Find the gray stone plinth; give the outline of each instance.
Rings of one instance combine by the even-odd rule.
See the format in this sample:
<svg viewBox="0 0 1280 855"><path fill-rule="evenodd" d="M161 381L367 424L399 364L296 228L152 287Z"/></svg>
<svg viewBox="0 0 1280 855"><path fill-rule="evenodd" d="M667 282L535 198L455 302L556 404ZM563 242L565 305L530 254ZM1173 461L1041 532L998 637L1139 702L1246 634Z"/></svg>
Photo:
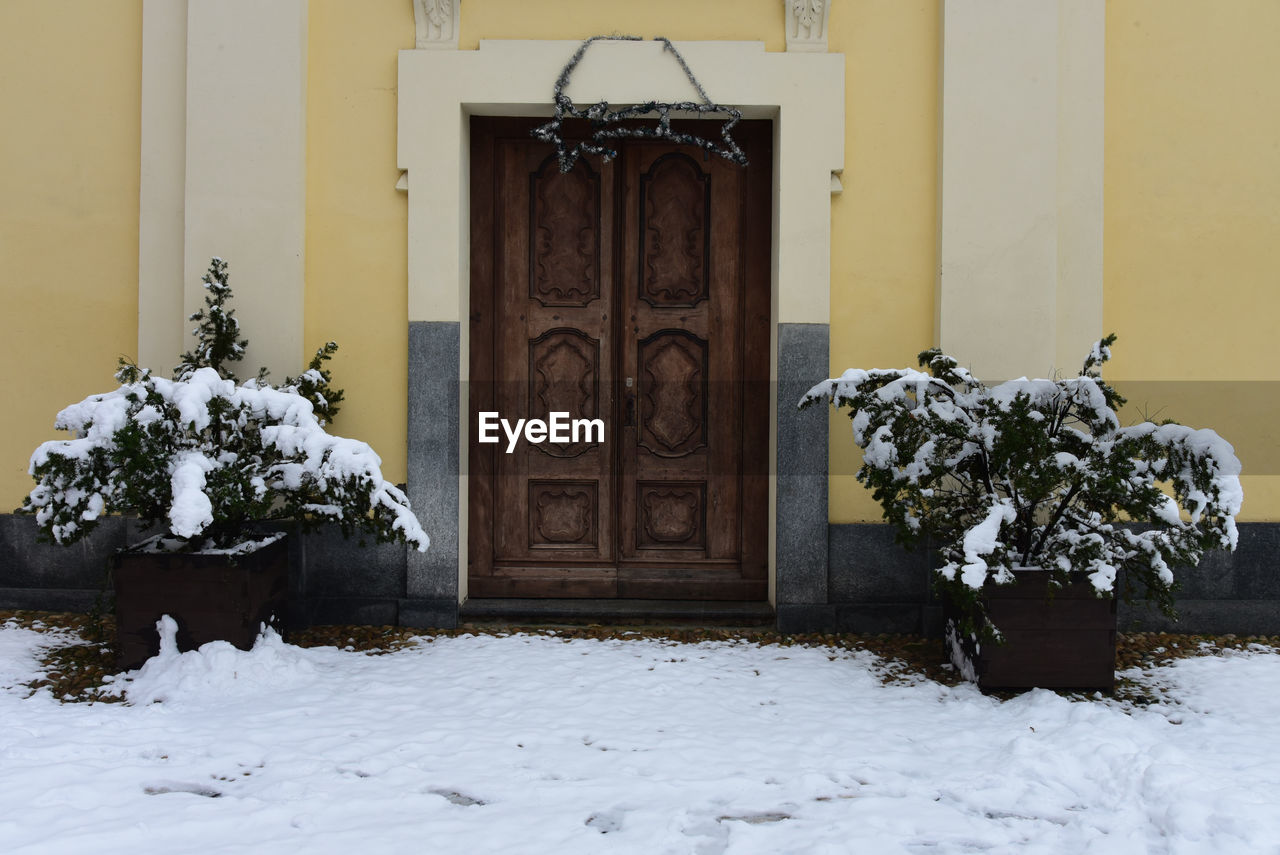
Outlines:
<svg viewBox="0 0 1280 855"><path fill-rule="evenodd" d="M2 587L0 587L0 609L51 611L63 611L87 613L99 608L107 608L110 602L109 597L100 589Z"/></svg>
<svg viewBox="0 0 1280 855"><path fill-rule="evenodd" d="M1179 616L1176 620L1166 617L1146 601L1136 601L1131 604L1118 603L1118 625L1121 631L1153 631L1157 632L1256 635L1280 635L1280 599L1251 600L1235 599L1219 599L1211 600L1176 598L1175 606Z"/></svg>
<svg viewBox="0 0 1280 855"><path fill-rule="evenodd" d="M398 599L353 597L310 598L305 601L306 626L340 625L395 626L398 622Z"/></svg>
<svg viewBox="0 0 1280 855"><path fill-rule="evenodd" d="M38 541L35 517L13 513L0 514L0 608L32 608L51 609L72 608L85 601L88 591L92 591L91 606L99 591L105 590L109 557L129 542L129 524L120 517L105 517L88 537L66 546ZM47 591L44 601L38 591Z"/></svg>
<svg viewBox="0 0 1280 855"><path fill-rule="evenodd" d="M884 523L830 525L829 533L830 593L833 602L873 603L902 602L923 603L929 599L931 585L931 552L925 544L914 550L908 550L895 542L893 529Z"/></svg>
<svg viewBox="0 0 1280 855"><path fill-rule="evenodd" d="M399 603L399 625L412 628L433 629L453 629L457 627L459 605L456 599L402 599Z"/></svg>
<svg viewBox="0 0 1280 855"><path fill-rule="evenodd" d="M400 597L404 589L406 568L406 547L396 543L377 544L372 537L357 534L345 539L339 529L330 527L301 536L302 559L305 567L305 595L312 598L382 598L394 601Z"/></svg>
<svg viewBox="0 0 1280 855"><path fill-rule="evenodd" d="M829 327L824 324L778 324L778 336L776 562L779 627L785 622L783 605L820 605L828 603L827 537L828 519L828 447L827 412L820 405L801 411L796 408L804 393L829 375ZM794 618L802 623L810 618Z"/></svg>
<svg viewBox="0 0 1280 855"><path fill-rule="evenodd" d="M923 606L918 602L881 602L870 604L839 604L834 608L835 618L833 627L834 631L864 634L920 634L926 631Z"/></svg>
<svg viewBox="0 0 1280 855"><path fill-rule="evenodd" d="M782 632L939 633L942 612L932 594L928 551L908 552L894 542L891 529L882 524L823 525L826 546L818 557L796 546L789 562L780 561L777 626ZM359 545L358 539L347 541L334 529L291 538L291 627L315 624L394 624L422 628L456 628L460 616L456 593L440 597L403 596L410 561L399 545ZM1120 629L1244 635L1280 634L1280 523L1243 523L1237 552L1212 551L1196 568L1174 570L1184 587L1175 602L1182 618L1175 623L1142 601L1119 605ZM144 536L136 522L111 517L86 541L66 548L37 542L34 518L0 514L0 608L86 611L110 601L103 598L107 561L112 552ZM768 610L760 604L681 604L681 618L696 621L699 608L717 622L743 615L767 620ZM595 603L585 606L619 622L638 608L661 612L661 607L621 602L612 607ZM456 565L447 562L434 576L424 574L418 581L456 591ZM583 603L541 602L537 608L585 614ZM796 532L800 521L779 507L780 527ZM780 596L784 590L813 600L788 602ZM813 578L818 566L824 578ZM270 526L293 528L287 523Z"/></svg>
<svg viewBox="0 0 1280 855"><path fill-rule="evenodd" d="M409 552L404 593L411 602L453 600L453 619L456 623L459 557L458 523L459 519L460 330L457 322L411 322L409 329L408 448L408 493L414 509L432 541L427 553ZM414 610L412 620L429 620L430 611ZM412 626L427 626L422 623L407 623Z"/></svg>

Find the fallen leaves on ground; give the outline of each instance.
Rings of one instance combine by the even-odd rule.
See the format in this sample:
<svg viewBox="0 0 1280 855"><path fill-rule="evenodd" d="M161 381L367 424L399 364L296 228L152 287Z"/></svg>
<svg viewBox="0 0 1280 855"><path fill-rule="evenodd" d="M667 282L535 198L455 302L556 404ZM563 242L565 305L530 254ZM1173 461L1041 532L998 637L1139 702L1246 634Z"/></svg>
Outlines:
<svg viewBox="0 0 1280 855"><path fill-rule="evenodd" d="M287 633L286 640L301 647L329 646L377 655L388 653L426 639L474 634L505 635L519 632L565 638L604 639L645 639L691 644L710 641L829 647L833 650L867 650L889 663L883 674L887 681L933 680L950 686L962 682L956 672L944 662L941 639L902 634L865 635L840 633L786 634L763 628L597 625L533 626L494 622L465 623L456 630L424 630L390 626L318 626ZM29 687L34 691L45 688L66 702L117 700L99 695L107 676L115 674L114 619L110 616L24 610L0 612L0 624L11 622L32 630L73 629L86 643L49 648L44 663L49 671ZM1117 671L1158 666L1181 658L1221 654L1227 650L1242 650L1258 646L1280 649L1280 636L1186 634L1139 632L1117 634ZM1140 704L1151 700L1136 683L1121 678L1117 684L1116 696Z"/></svg>

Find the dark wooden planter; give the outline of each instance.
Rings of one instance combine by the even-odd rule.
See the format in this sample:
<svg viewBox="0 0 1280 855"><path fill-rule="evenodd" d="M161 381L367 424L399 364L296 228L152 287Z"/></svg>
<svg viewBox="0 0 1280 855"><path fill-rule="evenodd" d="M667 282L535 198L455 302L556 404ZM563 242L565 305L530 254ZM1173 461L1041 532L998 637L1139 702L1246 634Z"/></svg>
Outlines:
<svg viewBox="0 0 1280 855"><path fill-rule="evenodd" d="M949 659L984 690L1040 688L1113 690L1116 652L1116 602L1114 597L1097 598L1089 580L1081 578L1062 588L1049 589L1047 573L1039 570L1017 570L1014 585L986 585L982 594L990 619L1004 635L1004 644L978 643L955 632L955 613L947 614L946 648Z"/></svg>
<svg viewBox="0 0 1280 855"><path fill-rule="evenodd" d="M117 664L122 670L139 668L146 659L160 652L156 622L166 613L176 621L178 628L176 640L180 651L192 650L212 640L225 640L242 649L251 648L264 622L280 629L288 590L288 540L284 537L253 552L239 555L220 555L122 551L113 557L113 572L117 626Z"/></svg>

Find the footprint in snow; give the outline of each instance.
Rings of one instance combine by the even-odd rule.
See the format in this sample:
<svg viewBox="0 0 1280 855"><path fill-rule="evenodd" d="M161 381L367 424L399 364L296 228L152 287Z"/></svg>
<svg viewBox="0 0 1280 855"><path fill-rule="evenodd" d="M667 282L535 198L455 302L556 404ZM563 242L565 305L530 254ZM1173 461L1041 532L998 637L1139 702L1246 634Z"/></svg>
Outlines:
<svg viewBox="0 0 1280 855"><path fill-rule="evenodd" d="M584 821L585 825L594 829L602 834L619 831L622 827L624 812L616 809L593 814Z"/></svg>
<svg viewBox="0 0 1280 855"><path fill-rule="evenodd" d="M763 824L776 822L791 819L789 814L778 812L765 812L767 813L732 815L724 815L717 817L717 822L737 821L749 824Z"/></svg>
<svg viewBox="0 0 1280 855"><path fill-rule="evenodd" d="M185 793L210 798L220 798L223 793L210 787L200 784L184 782L164 781L144 786L143 792L148 795L156 795L176 793Z"/></svg>
<svg viewBox="0 0 1280 855"><path fill-rule="evenodd" d="M441 789L427 790L432 794L440 796L444 798L453 804L463 806L482 806L486 804L485 801L471 797L456 791Z"/></svg>

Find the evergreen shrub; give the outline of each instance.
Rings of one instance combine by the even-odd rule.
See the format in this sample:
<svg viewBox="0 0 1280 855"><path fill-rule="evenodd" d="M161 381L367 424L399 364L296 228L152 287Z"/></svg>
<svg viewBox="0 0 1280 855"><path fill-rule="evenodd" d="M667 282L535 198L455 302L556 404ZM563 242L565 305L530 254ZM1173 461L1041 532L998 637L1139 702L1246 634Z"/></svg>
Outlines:
<svg viewBox="0 0 1280 855"><path fill-rule="evenodd" d="M380 458L366 443L328 434L324 427L336 414L344 393L332 387L327 362L338 349L332 341L319 348L305 373L272 386L266 369L240 383L229 366L243 359L246 346L232 308L226 262L214 257L204 278L205 307L192 315L197 346L183 355L170 380L122 359L115 377L120 387L69 406L58 414L55 427L75 433L74 439L45 442L31 456L30 472L37 482L21 509L35 514L43 538L65 545L86 536L107 513L135 514L146 526L165 525L173 537L165 540L174 550L226 549L251 536L250 523L291 518L308 527L334 522L347 535L361 531L381 542L401 541L425 551L429 542L401 489L383 479Z"/></svg>
<svg viewBox="0 0 1280 855"><path fill-rule="evenodd" d="M1241 506L1240 464L1231 445L1211 430L1195 430L1169 421L1121 426L1117 411L1126 402L1100 375L1116 336L1110 335L1093 346L1078 376L1065 379L1019 379L988 387L937 348L918 354L921 370L852 370L814 386L801 400L801 408L822 401L850 411L853 437L864 457L856 478L870 488L901 543L912 546L927 537L940 556L935 582L965 615L962 629L988 637L1000 635L983 616L980 593L985 583L1012 584L1014 568L1036 567L1051 575L1051 585L1064 585L1073 577L1086 576L1099 596L1113 596L1121 570L1167 614L1174 615L1175 567L1195 565L1208 548L1236 548L1236 518Z"/></svg>

